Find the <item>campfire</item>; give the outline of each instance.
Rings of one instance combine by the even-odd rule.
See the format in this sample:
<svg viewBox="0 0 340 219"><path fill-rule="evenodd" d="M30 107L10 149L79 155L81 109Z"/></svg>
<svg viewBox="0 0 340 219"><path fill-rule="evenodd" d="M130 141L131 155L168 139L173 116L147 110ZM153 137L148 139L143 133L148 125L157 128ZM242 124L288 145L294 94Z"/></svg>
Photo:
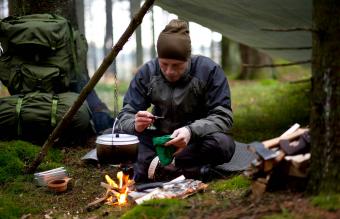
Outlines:
<svg viewBox="0 0 340 219"><path fill-rule="evenodd" d="M129 175L124 173L124 171L119 171L116 176L117 181L113 180L109 175L105 175L106 182L102 182L99 184L107 190L104 196L94 201L87 205L86 209L90 211L95 208L99 207L103 203L113 206L124 206L128 204L128 200L131 200L132 204L140 204L146 201L151 199L174 198L185 198L195 193L206 189L208 185L203 183L199 180L187 179L182 175L168 182L158 182L134 185L134 180L129 180Z"/></svg>
<svg viewBox="0 0 340 219"><path fill-rule="evenodd" d="M102 182L101 185L102 186L107 189L106 194L106 204L111 205L123 205L127 203L128 192L129 190L129 186L133 185L133 180L129 180L129 175L125 174L121 171L120 170L117 174L118 183L115 182L109 175L105 175L105 178L107 182L107 184Z"/></svg>

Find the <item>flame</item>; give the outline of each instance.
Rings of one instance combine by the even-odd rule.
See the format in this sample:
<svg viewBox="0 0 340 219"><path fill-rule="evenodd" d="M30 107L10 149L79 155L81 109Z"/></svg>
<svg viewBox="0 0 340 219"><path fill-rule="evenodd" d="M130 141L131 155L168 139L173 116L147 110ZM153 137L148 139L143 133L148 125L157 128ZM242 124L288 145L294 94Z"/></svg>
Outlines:
<svg viewBox="0 0 340 219"><path fill-rule="evenodd" d="M120 193L117 198L118 198L118 205L121 205L127 203L127 196L128 188L127 186L124 193Z"/></svg>
<svg viewBox="0 0 340 219"><path fill-rule="evenodd" d="M105 178L109 185L115 188L119 188L115 181L111 179L111 177L107 175L105 175Z"/></svg>
<svg viewBox="0 0 340 219"><path fill-rule="evenodd" d="M106 175L105 174L105 178L109 185L114 188L118 190L120 192L112 192L116 195L114 196L110 196L107 200L107 201L109 204L118 205L122 205L128 202L127 201L128 186L130 182L129 177L129 175L125 175L122 171L119 171L116 176L119 181L118 185L110 176Z"/></svg>

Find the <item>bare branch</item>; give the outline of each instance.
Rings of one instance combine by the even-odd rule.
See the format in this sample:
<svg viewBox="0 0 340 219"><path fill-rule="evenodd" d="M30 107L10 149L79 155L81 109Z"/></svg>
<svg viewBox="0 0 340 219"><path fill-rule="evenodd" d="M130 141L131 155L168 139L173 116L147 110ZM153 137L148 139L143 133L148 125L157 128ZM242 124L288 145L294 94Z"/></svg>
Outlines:
<svg viewBox="0 0 340 219"><path fill-rule="evenodd" d="M311 63L311 60L304 60L306 61L301 61L288 63L282 64L273 64L257 65L243 64L242 66L246 68L264 68L268 67L271 68L280 67L284 67L296 65L306 64Z"/></svg>
<svg viewBox="0 0 340 219"><path fill-rule="evenodd" d="M311 78L304 78L306 79L302 79L293 81L289 81L289 83L294 84L302 83L306 83L311 81Z"/></svg>
<svg viewBox="0 0 340 219"><path fill-rule="evenodd" d="M310 50L313 48L310 46L306 47L263 47L257 49L270 50Z"/></svg>
<svg viewBox="0 0 340 219"><path fill-rule="evenodd" d="M296 28L262 28L259 30L266 31L281 32L288 32L301 31L314 32L316 31L311 28L308 28L298 27Z"/></svg>

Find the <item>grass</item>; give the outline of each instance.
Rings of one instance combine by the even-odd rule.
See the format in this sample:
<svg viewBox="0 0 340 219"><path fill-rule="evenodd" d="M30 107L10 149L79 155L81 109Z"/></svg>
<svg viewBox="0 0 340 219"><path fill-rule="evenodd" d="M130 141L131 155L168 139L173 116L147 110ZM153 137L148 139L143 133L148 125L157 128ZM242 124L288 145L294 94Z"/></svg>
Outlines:
<svg viewBox="0 0 340 219"><path fill-rule="evenodd" d="M340 194L332 194L328 195L324 194L322 194L311 198L311 202L312 204L321 208L324 209L331 211L335 211L339 209L340 209Z"/></svg>
<svg viewBox="0 0 340 219"><path fill-rule="evenodd" d="M234 113L234 121L233 132L236 140L244 142L269 139L278 136L295 123L299 123L303 126L307 125L309 121L309 93L310 87L309 83L293 84L280 82L272 80L263 80L258 83L250 82L234 82L231 87L232 97L232 106Z"/></svg>
<svg viewBox="0 0 340 219"><path fill-rule="evenodd" d="M210 189L211 189L217 192L221 192L229 190L244 190L249 188L251 182L250 181L250 180L242 175L237 175L231 178L232 179L222 181L218 181L210 185Z"/></svg>
<svg viewBox="0 0 340 219"><path fill-rule="evenodd" d="M130 211L125 214L120 218L124 219L147 218L152 219L165 219L176 218L183 213L183 209L185 208L186 203L184 200L168 199L164 199L160 200L153 200L147 201L142 204L138 206L137 206Z"/></svg>

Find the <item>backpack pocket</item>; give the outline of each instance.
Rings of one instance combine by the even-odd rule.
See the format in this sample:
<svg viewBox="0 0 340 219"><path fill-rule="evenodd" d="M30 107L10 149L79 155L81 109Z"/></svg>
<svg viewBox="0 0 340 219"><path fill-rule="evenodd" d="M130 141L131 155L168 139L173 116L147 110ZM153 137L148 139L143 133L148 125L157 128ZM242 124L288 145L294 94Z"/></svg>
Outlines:
<svg viewBox="0 0 340 219"><path fill-rule="evenodd" d="M53 51L66 45L69 40L70 40L69 35L70 36L69 30L68 21L63 18L59 17L55 15L47 14L35 14L18 17L11 17L3 22L2 28L6 33L9 40L9 43L15 46L14 48L19 47L25 47L31 45L29 48L32 50L25 50L28 52L32 52L36 47L38 51L43 49Z"/></svg>
<svg viewBox="0 0 340 219"><path fill-rule="evenodd" d="M13 89L9 91L11 94L26 93L33 91L31 90L49 93L58 93L65 92L69 85L68 79L64 77L64 75L60 73L60 69L58 67L50 66L39 66L27 64L22 64L20 67L18 66L14 73L12 73L13 76L10 81L10 87Z"/></svg>

